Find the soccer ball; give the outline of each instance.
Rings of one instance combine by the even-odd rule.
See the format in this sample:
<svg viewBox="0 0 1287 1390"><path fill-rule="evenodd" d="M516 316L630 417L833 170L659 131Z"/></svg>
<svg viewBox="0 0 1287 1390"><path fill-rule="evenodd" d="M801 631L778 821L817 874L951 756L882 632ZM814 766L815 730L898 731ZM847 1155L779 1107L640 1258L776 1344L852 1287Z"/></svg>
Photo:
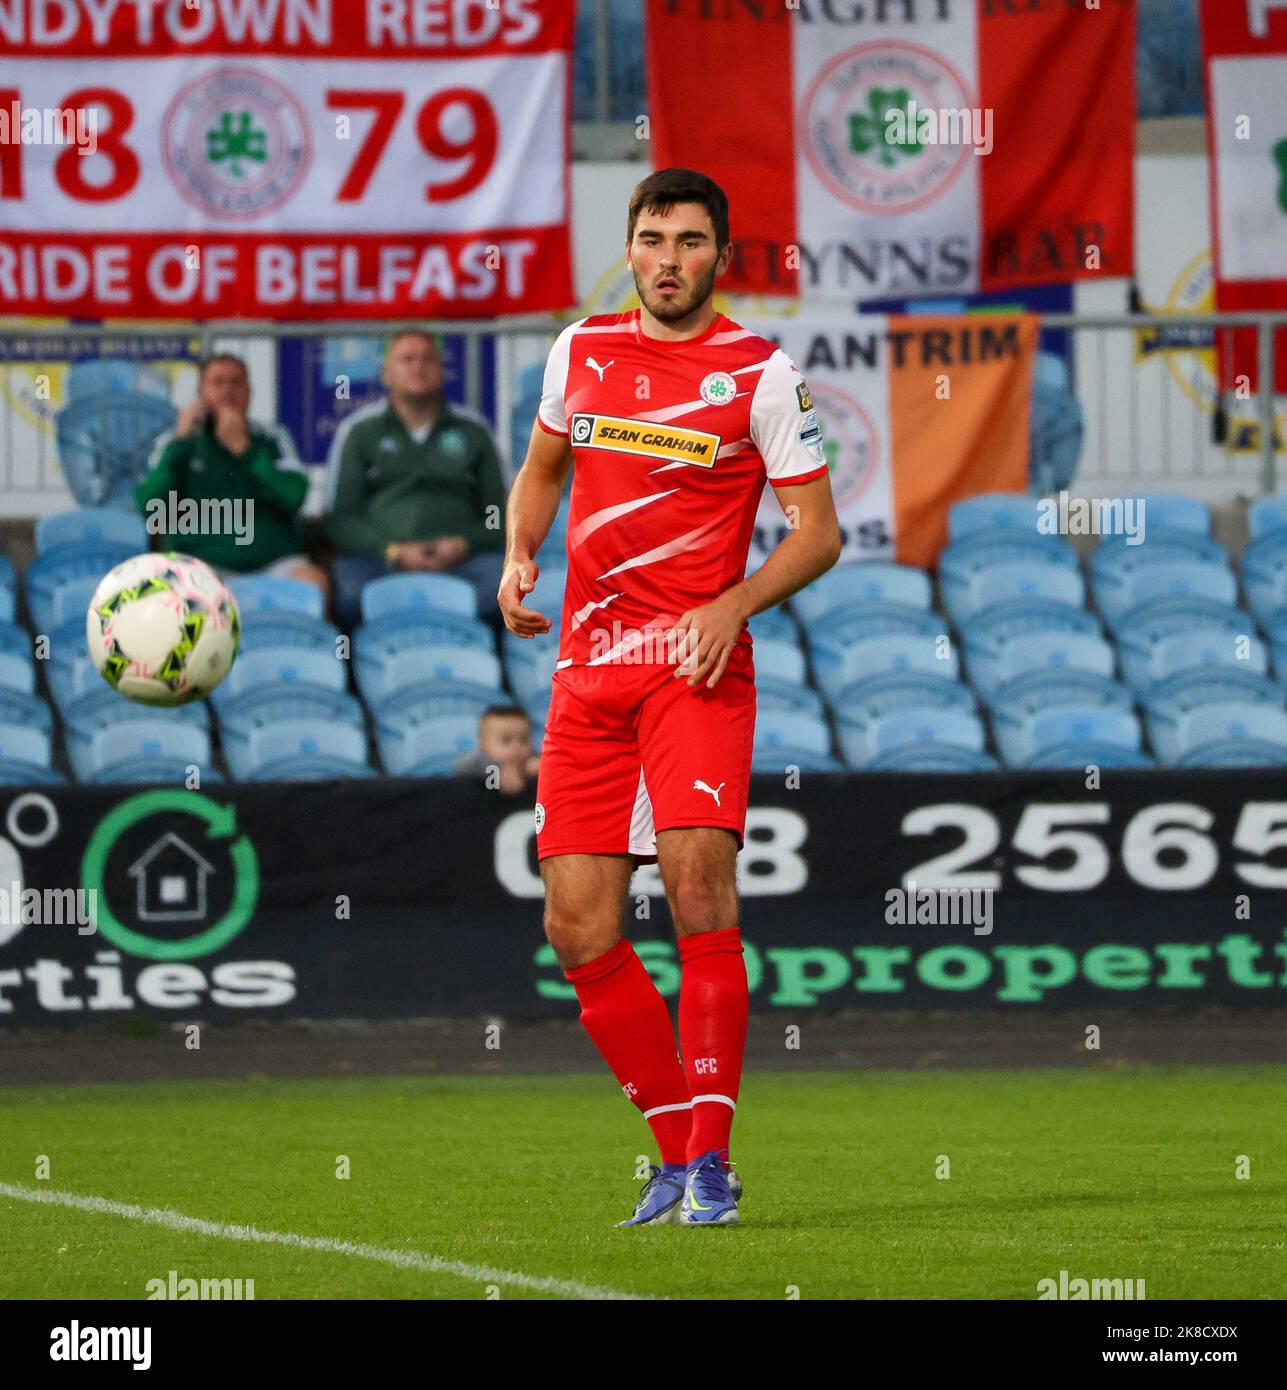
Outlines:
<svg viewBox="0 0 1287 1390"><path fill-rule="evenodd" d="M87 641L89 654L100 674L122 695L146 705L175 706L206 696L227 676L239 649L240 621L236 600L210 567L195 557L174 553L149 553L133 557L110 570L97 587L87 611Z"/></svg>

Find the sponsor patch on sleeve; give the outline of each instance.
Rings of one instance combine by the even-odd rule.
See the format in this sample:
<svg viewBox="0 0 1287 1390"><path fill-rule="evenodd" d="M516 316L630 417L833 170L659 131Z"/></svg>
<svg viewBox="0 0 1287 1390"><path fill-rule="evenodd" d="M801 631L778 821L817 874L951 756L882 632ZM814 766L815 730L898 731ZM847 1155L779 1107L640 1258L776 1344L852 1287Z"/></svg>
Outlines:
<svg viewBox="0 0 1287 1390"><path fill-rule="evenodd" d="M800 424L799 437L801 442L812 459L820 465L826 462L822 440L822 432L816 414L811 411Z"/></svg>
<svg viewBox="0 0 1287 1390"><path fill-rule="evenodd" d="M798 398L799 408L802 413L809 413L815 408L807 383L802 380L797 385L795 389Z"/></svg>

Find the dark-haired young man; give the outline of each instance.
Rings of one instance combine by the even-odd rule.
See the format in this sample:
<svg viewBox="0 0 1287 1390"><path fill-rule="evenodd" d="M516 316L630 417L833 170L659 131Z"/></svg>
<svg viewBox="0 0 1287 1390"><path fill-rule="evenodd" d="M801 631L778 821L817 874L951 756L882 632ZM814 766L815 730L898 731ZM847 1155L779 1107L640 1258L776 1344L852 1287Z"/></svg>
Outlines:
<svg viewBox="0 0 1287 1390"><path fill-rule="evenodd" d="M566 475L575 457L559 656L538 777L536 823L547 936L578 996L583 1024L657 1140L661 1158L627 1223L732 1224L739 1216L727 1160L747 1027L748 991L739 930L734 867L744 830L755 718L755 687L747 619L793 594L836 562L841 543L817 421L805 382L780 348L715 312L711 295L731 256L727 199L713 180L689 169L663 169L634 190L628 213L627 250L642 308L586 318L561 333L549 356L540 410L509 502L506 567L497 599L510 632L529 638L550 630L550 620L526 605L540 573L535 558L555 516ZM637 863L658 861L675 925L681 966L678 1060L667 1006L623 933L625 895ZM757 574L744 579L751 529L766 476L793 527Z"/></svg>

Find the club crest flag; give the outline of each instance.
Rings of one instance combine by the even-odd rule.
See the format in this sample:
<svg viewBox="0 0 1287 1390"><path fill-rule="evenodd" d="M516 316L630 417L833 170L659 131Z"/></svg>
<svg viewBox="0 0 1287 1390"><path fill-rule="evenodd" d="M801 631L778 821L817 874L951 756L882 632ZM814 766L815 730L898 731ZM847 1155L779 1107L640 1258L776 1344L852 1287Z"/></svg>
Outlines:
<svg viewBox="0 0 1287 1390"><path fill-rule="evenodd" d="M735 258L722 287L735 291L855 300L963 293L1097 277L1130 277L1132 264L1135 0L1103 0L1094 6L989 0L900 0L896 3L713 5L706 0L647 0L647 59L654 165L691 167L711 175L729 193Z"/></svg>
<svg viewBox="0 0 1287 1390"><path fill-rule="evenodd" d="M1212 228L1216 281L1216 308L1222 311L1287 310L1287 0L1203 0L1201 15L1206 80ZM1216 344L1221 386L1236 390L1242 377L1250 390L1258 389L1257 344L1254 328L1219 331ZM1287 331L1278 331L1275 391L1287 394Z"/></svg>
<svg viewBox="0 0 1287 1390"><path fill-rule="evenodd" d="M912 566L933 567L946 540L948 510L956 500L983 492L1025 492L1028 487L1031 381L1040 328L1035 316L1015 314L973 314L939 317L871 314L843 319L763 322L754 329L779 343L804 374L810 399L805 423L816 414L844 543L842 560L892 559ZM769 489L762 500L755 533L757 553L763 555L785 536L788 520Z"/></svg>

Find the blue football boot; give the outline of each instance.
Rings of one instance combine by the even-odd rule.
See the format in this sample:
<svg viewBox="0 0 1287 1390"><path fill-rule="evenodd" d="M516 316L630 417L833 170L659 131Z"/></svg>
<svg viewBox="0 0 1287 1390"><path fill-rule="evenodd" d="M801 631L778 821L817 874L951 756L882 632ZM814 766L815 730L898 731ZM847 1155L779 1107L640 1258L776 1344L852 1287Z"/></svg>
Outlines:
<svg viewBox="0 0 1287 1390"><path fill-rule="evenodd" d="M649 1165L649 1176L642 1188L633 1217L616 1224L623 1227L647 1224L667 1224L674 1221L685 1192L686 1168L682 1165Z"/></svg>
<svg viewBox="0 0 1287 1390"><path fill-rule="evenodd" d="M679 1213L679 1224L706 1225L732 1225L738 1222L737 1201L730 1185L726 1151L709 1151L689 1164L686 1171L685 1187Z"/></svg>

